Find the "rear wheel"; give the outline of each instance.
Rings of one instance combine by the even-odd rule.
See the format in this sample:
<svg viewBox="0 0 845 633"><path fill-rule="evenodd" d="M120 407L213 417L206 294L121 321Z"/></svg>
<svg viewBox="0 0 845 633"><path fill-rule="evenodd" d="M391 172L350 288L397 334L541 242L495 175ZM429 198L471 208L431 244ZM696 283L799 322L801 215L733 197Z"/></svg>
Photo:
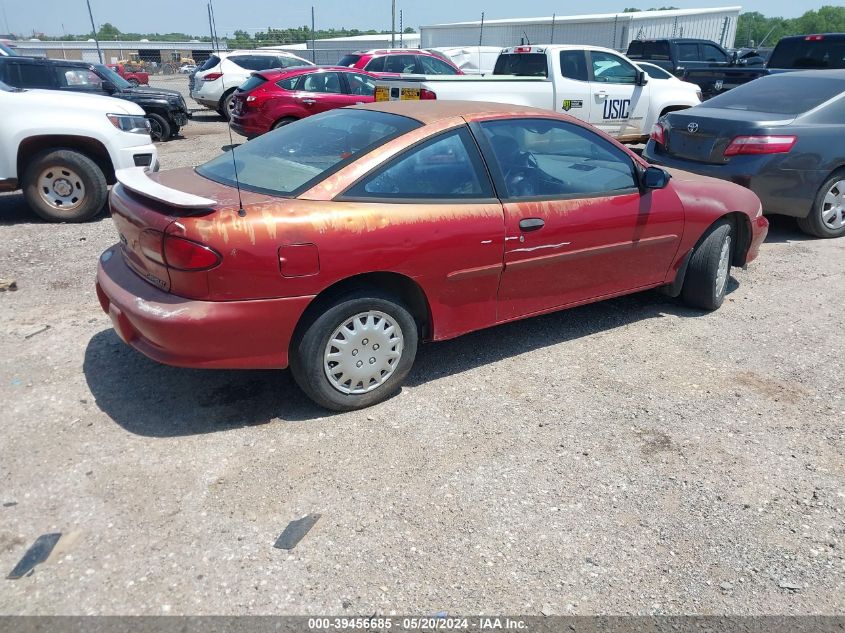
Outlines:
<svg viewBox="0 0 845 633"><path fill-rule="evenodd" d="M308 396L319 405L332 410L341 411L360 409L377 403L391 396L399 390L413 363L417 349L418 337L416 322L406 308L394 298L375 292L354 294L340 299L310 323L295 342L291 351L290 368L297 383Z"/></svg>
<svg viewBox="0 0 845 633"><path fill-rule="evenodd" d="M802 231L813 236L823 238L833 238L845 235L845 170L839 170L831 175L822 185L815 199L809 215L805 218L798 218L798 224Z"/></svg>
<svg viewBox="0 0 845 633"><path fill-rule="evenodd" d="M62 149L44 151L31 161L24 172L22 185L25 197L31 209L43 219L53 222L82 222L94 217L103 209L107 195L107 182L102 170L94 161L84 155L72 150Z"/></svg>
<svg viewBox="0 0 845 633"><path fill-rule="evenodd" d="M708 231L693 252L688 265L681 293L684 302L693 307L708 310L716 310L722 305L730 276L730 270L733 252L733 232L731 223L726 220L722 220L713 225Z"/></svg>
<svg viewBox="0 0 845 633"><path fill-rule="evenodd" d="M170 125L165 118L157 114L151 113L145 117L149 120L151 128L150 135L154 141L164 141L170 138L171 134L171 129Z"/></svg>
<svg viewBox="0 0 845 633"><path fill-rule="evenodd" d="M223 117L226 121L230 121L232 116L232 112L234 105L234 97L235 95L234 90L225 95L221 100L220 107L218 111Z"/></svg>

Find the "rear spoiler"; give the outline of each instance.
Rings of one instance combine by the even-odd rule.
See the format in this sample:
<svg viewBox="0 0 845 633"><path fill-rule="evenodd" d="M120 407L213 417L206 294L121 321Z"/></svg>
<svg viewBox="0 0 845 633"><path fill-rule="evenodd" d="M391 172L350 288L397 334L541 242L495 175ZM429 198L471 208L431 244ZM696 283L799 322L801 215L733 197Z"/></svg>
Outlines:
<svg viewBox="0 0 845 633"><path fill-rule="evenodd" d="M207 209L216 205L217 201L174 189L154 181L148 177L148 169L144 167L130 167L116 170L115 175L118 182L128 190L170 206L186 209Z"/></svg>

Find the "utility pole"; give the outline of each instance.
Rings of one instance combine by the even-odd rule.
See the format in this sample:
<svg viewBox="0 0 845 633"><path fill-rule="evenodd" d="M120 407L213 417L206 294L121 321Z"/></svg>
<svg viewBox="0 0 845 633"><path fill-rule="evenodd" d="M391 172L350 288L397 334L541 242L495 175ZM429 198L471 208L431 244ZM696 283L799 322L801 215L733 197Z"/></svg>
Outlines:
<svg viewBox="0 0 845 633"><path fill-rule="evenodd" d="M404 41L403 18L403 12L400 8L399 15L399 24L400 44L400 48L404 48Z"/></svg>
<svg viewBox="0 0 845 633"><path fill-rule="evenodd" d="M553 13L551 25L551 33L550 44L554 44L555 22L556 18L556 14Z"/></svg>
<svg viewBox="0 0 845 633"><path fill-rule="evenodd" d="M212 21L211 7L210 2L207 6L208 17L210 33L211 41L211 47L213 51L215 49L214 32Z"/></svg>
<svg viewBox="0 0 845 633"><path fill-rule="evenodd" d="M482 44L483 37L484 19L485 15L482 11L481 18L480 28L479 39L479 48ZM480 56L480 51L479 54Z"/></svg>
<svg viewBox="0 0 845 633"><path fill-rule="evenodd" d="M97 50L99 61L101 65L103 61L102 53L100 49L98 38L93 16L90 3L90 0L86 0L87 6L92 27L93 34Z"/></svg>
<svg viewBox="0 0 845 633"><path fill-rule="evenodd" d="M395 0L392 0L392 10L391 33L391 48L395 48L395 28L396 8L396 4Z"/></svg>
<svg viewBox="0 0 845 633"><path fill-rule="evenodd" d="M315 10L313 5L311 8L311 24L312 46L312 62L316 64L315 26Z"/></svg>

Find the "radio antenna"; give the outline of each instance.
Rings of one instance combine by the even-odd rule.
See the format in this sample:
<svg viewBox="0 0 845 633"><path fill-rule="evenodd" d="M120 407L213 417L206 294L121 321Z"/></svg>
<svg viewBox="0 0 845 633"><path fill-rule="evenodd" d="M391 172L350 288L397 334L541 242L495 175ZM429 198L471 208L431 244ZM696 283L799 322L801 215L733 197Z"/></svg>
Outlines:
<svg viewBox="0 0 845 633"><path fill-rule="evenodd" d="M227 120L227 129L230 142L229 150L231 154L237 194L238 196L238 216L243 217L247 214L243 208L242 195L239 180L238 167L235 155L235 147L232 134L230 117L231 115L228 111L224 110L224 116ZM213 39L217 32L212 1L208 1L209 14L212 24ZM226 93L225 82L225 73L220 77L223 84L223 92ZM219 38L217 45L219 53ZM224 100L224 109L227 105Z"/></svg>

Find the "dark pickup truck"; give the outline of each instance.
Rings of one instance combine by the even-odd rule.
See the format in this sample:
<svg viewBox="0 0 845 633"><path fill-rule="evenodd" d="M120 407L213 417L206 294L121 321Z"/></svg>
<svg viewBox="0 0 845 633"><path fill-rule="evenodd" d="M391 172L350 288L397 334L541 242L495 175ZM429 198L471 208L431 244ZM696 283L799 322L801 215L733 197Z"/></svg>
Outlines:
<svg viewBox="0 0 845 633"><path fill-rule="evenodd" d="M635 61L649 62L663 68L679 77L683 77L685 72L702 68L763 66L766 60L752 52L742 55L728 51L713 41L702 39L680 38L635 40L629 44L626 56Z"/></svg>
<svg viewBox="0 0 845 633"><path fill-rule="evenodd" d="M791 36L781 38L775 47L765 67L721 67L715 66L685 70L681 79L699 85L704 99L708 99L721 93L765 75L798 70L827 69L845 69L845 33Z"/></svg>
<svg viewBox="0 0 845 633"><path fill-rule="evenodd" d="M43 89L80 92L110 96L134 102L143 108L151 126L151 137L157 141L165 141L178 134L180 128L186 124L190 115L183 97L178 91L134 86L104 65L85 62L47 59L18 56L0 57L0 81L12 87L28 89Z"/></svg>

